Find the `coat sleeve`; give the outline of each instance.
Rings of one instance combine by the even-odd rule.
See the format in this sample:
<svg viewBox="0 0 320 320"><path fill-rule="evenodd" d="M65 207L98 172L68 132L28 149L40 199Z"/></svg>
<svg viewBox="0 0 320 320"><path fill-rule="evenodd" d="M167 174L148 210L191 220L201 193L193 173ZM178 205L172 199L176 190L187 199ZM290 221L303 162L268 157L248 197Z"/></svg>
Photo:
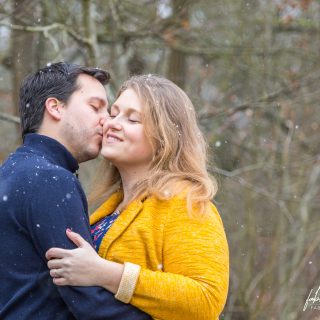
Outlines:
<svg viewBox="0 0 320 320"><path fill-rule="evenodd" d="M143 310L155 318L168 320L173 319L178 320L217 319L225 304L228 289L229 269L229 257L227 240L220 217L215 207L211 205L211 211L206 218L200 219L190 217L186 212L185 205L170 209L169 217L165 227L163 249L163 271L152 271L142 268L139 277L132 299L130 303Z"/></svg>
<svg viewBox="0 0 320 320"><path fill-rule="evenodd" d="M58 247L68 249L74 249L74 245L66 236L66 228L70 228L79 233L87 241L92 244L88 219L86 211L86 201L81 187L76 178L71 174L57 172L50 174L39 174L38 181L34 183L33 191L29 200L27 213L25 218L28 230L35 248L46 264L45 252L52 247ZM58 286L57 288L61 297L76 319L150 319L150 317L141 311L131 305L126 305L114 298L113 294L99 287L84 287ZM48 279L50 278L48 269Z"/></svg>

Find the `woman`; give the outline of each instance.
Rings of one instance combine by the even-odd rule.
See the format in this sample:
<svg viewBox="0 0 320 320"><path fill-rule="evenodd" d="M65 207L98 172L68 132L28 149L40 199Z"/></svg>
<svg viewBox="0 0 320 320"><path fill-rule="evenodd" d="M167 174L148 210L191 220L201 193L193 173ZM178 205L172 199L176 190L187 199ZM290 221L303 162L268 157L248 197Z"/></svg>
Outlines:
<svg viewBox="0 0 320 320"><path fill-rule="evenodd" d="M94 244L99 255L77 234L68 230L67 235L79 248L72 250L53 248L47 251L48 265L55 284L85 286L92 285L101 286L114 293L116 298L126 303L130 303L149 314L155 319L217 319L222 310L226 300L229 272L228 247L222 223L216 208L210 201L217 191L215 180L210 178L206 169L206 146L202 135L197 125L193 105L185 93L171 81L154 75L133 76L121 87L117 99L110 109L110 116L105 120L101 153L105 159L105 172L101 178L103 183L97 187L96 198L107 199L90 217Z"/></svg>

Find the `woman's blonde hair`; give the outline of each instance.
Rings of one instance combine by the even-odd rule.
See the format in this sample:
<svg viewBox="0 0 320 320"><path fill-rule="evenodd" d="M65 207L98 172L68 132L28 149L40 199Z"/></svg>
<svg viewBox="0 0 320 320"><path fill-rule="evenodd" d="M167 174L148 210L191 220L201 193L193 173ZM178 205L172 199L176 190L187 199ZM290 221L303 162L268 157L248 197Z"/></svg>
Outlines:
<svg viewBox="0 0 320 320"><path fill-rule="evenodd" d="M217 184L215 179L209 176L206 166L207 159L206 144L203 136L198 127L194 108L192 103L184 91L168 79L149 74L133 76L126 81L119 90L117 97L127 89L131 89L138 95L142 109L142 121L147 136L150 140L154 154L147 177L143 177L135 186L130 198L125 205L135 199L145 196L152 195L160 199L167 199L180 194L185 194L187 201L188 212L204 213L209 202L217 192ZM96 184L89 200L97 202L104 200L117 190L121 189L121 178L117 169L108 160L104 160L102 172L98 171L100 183Z"/></svg>

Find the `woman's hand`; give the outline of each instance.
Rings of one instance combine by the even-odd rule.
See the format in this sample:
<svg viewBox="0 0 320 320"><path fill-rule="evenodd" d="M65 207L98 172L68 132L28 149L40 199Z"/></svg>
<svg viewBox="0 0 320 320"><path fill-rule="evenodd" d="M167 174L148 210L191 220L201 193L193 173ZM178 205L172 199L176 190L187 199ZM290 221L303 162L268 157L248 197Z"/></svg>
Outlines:
<svg viewBox="0 0 320 320"><path fill-rule="evenodd" d="M87 241L86 241L78 234L68 229L66 233L69 239L74 242L78 248L70 250L55 248L49 249L46 253L46 258L49 260L47 264L50 270L50 274L53 278L54 284L62 286L66 285L79 286L101 286L113 293L117 293L124 268L124 265L101 258Z"/></svg>
<svg viewBox="0 0 320 320"><path fill-rule="evenodd" d="M75 243L78 248L71 250L56 248L49 249L46 253L46 258L49 260L47 264L50 270L50 274L53 278L53 282L57 285L89 286L97 285L101 285L99 278L101 265L103 261L89 243L83 239L80 235L68 229L66 233L69 239Z"/></svg>

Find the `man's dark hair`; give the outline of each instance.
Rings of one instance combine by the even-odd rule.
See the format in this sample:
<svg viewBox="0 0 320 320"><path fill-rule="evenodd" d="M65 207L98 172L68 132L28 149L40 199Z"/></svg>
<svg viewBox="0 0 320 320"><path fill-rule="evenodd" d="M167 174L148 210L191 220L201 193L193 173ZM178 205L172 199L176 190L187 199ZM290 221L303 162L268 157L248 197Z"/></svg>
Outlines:
<svg viewBox="0 0 320 320"><path fill-rule="evenodd" d="M45 102L49 97L53 97L66 104L71 95L78 89L77 82L78 76L81 74L86 74L93 77L99 81L102 85L106 85L110 79L110 74L103 70L95 68L88 68L73 64L62 62L50 64L34 73L27 76L22 83L20 90L20 104L19 108L21 121L22 139L28 133L34 133L38 131L43 119L45 107Z"/></svg>

